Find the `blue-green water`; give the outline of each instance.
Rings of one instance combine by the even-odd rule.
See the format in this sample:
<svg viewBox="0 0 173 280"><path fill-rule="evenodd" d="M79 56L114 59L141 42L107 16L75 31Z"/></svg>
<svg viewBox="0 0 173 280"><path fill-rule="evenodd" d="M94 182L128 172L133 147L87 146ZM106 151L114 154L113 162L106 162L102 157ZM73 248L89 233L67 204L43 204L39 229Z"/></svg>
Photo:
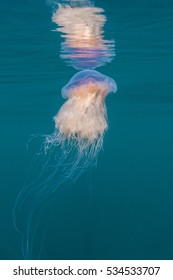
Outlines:
<svg viewBox="0 0 173 280"><path fill-rule="evenodd" d="M149 0L137 1L102 1L95 1L95 6L104 8L108 20L104 29L106 38L116 40L116 58L111 62L97 70L115 79L118 85L118 93L108 96L106 104L108 109L109 129L105 136L104 143L104 149L99 155L97 168L93 172L90 179L86 174L74 185L65 189L63 195L55 197L47 208L44 223L46 227L41 259L173 259L173 93L173 80L172 75L173 53L173 17L171 12L173 7L172 1ZM56 27L51 21L51 8L42 1L38 0L14 1L1 1L1 24L0 28L1 40L0 50L1 58L0 94L1 98L0 107L1 132L0 145L1 154L0 223L0 259L22 259L21 237L16 231L13 224L12 215L15 200L23 185L29 165L37 148L32 146L27 151L27 142L32 134L48 134L53 132L54 126L53 117L64 102L60 95L60 90L76 72L72 67L67 67L64 61L59 58L61 38L58 33L50 31ZM39 241L41 233L38 228L38 233L35 239Z"/></svg>

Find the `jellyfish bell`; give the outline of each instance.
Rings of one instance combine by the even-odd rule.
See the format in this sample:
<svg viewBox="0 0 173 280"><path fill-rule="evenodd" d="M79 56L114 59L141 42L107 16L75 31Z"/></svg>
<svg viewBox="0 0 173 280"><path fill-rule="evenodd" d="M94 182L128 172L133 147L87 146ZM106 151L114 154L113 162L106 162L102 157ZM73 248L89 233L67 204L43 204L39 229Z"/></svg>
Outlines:
<svg viewBox="0 0 173 280"><path fill-rule="evenodd" d="M74 90L80 90L80 86L88 86L92 88L98 89L104 87L108 95L109 92L114 92L114 94L117 90L117 86L115 81L111 78L95 70L83 70L74 75L70 80L62 89L61 93L63 98L67 99ZM87 93L86 91L85 94Z"/></svg>
<svg viewBox="0 0 173 280"><path fill-rule="evenodd" d="M94 70L83 70L76 74L72 78L62 90L62 98L68 99L61 108L56 116L54 117L56 130L62 138L66 138L77 139L80 144L82 140L88 141L89 145L93 142L103 137L103 135L107 128L107 119L106 108L104 100L108 93L117 91L117 87L115 82L113 79Z"/></svg>

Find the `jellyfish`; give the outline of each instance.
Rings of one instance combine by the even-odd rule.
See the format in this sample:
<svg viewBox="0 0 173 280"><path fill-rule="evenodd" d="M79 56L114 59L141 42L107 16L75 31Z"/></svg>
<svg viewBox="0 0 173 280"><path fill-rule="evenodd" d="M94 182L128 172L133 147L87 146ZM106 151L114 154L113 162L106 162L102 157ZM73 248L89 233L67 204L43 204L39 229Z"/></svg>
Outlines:
<svg viewBox="0 0 173 280"><path fill-rule="evenodd" d="M117 90L116 82L111 78L96 71L97 70L88 70L83 70L74 75L66 85L62 88L61 95L66 101L62 106L54 118L55 124L55 132L51 135L46 136L44 145L46 153L51 147L56 147L60 146L62 150L62 158L61 163L65 163L63 172L66 176L66 179L69 178L74 181L82 173L90 167L96 164L98 152L102 149L104 134L108 128L107 117L107 113L105 101L106 96L111 92L115 93Z"/></svg>
<svg viewBox="0 0 173 280"><path fill-rule="evenodd" d="M71 139L76 139L80 146L84 141L85 145L88 141L88 145L90 145L98 139L103 137L104 132L107 128L105 100L105 98L109 92L116 92L117 88L116 84L114 80L94 70L83 70L72 77L72 78L62 90L62 98L68 99L61 108L58 113L54 118L55 122L55 126L58 132L60 138L66 137Z"/></svg>
<svg viewBox="0 0 173 280"><path fill-rule="evenodd" d="M14 223L17 229L22 234L22 250L24 259L36 259L41 255L42 245L42 238L36 240L37 231L41 229L40 217L43 216L44 210L52 195L57 191L62 192L64 185L70 184L74 184L79 177L86 171L96 165L97 161L97 156L103 145L103 139L105 132L108 128L105 100L106 96L111 92L117 92L117 85L113 79L94 70L83 70L74 75L66 85L62 89L62 97L66 100L54 118L55 126L55 131L51 134L42 136L43 141L40 150L36 155L31 166L29 177L34 178L32 181L26 182L24 187L19 194L16 200L13 215ZM18 223L23 225L18 227Z"/></svg>

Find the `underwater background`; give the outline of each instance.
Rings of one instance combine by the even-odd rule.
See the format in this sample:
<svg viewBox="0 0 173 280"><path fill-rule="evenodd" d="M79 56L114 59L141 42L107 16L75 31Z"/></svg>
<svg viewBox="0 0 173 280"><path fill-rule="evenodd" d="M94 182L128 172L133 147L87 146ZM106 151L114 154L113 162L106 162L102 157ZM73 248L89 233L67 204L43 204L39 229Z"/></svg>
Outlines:
<svg viewBox="0 0 173 280"><path fill-rule="evenodd" d="M112 62L97 69L102 73L111 77L117 82L118 88L117 94L110 94L106 101L108 113L109 129L105 135L103 151L99 154L97 168L80 178L76 184L65 187L62 196L55 195L49 204L41 221L46 227L41 259L173 259L173 76L172 72L173 58L173 2L169 0L145 0L137 1L117 0L113 1L97 0L94 6L104 8L107 21L104 30L106 39L116 39L116 56ZM22 187L30 164L39 144L36 142L27 149L27 143L31 136L37 134L51 134L54 130L53 117L64 102L59 91L77 71L67 65L60 57L60 44L62 40L57 32L52 32L55 27L51 20L52 8L43 0L9 0L1 2L0 16L1 20L0 30L1 38L0 51L1 55L0 72L0 119L1 123L0 154L1 173L0 182L0 259L22 259L21 237L14 228L12 216L13 209L16 198ZM38 228L37 238L39 242L41 233Z"/></svg>

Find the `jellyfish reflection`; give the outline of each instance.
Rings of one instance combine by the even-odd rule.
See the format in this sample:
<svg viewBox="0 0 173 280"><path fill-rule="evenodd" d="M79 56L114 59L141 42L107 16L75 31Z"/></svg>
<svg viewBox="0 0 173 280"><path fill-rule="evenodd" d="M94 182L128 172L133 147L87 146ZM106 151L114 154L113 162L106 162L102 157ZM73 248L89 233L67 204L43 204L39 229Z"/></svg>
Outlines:
<svg viewBox="0 0 173 280"><path fill-rule="evenodd" d="M65 38L65 42L61 43L62 51L61 58L67 60L70 65L77 69L94 68L98 67L106 63L111 61L114 55L114 40L107 40L103 39L103 27L106 21L106 17L107 16L103 15L104 10L90 5L81 5L82 1L78 1L75 6L65 5L59 5L59 7L53 15L52 20L59 26L56 30L62 33L61 37Z"/></svg>

